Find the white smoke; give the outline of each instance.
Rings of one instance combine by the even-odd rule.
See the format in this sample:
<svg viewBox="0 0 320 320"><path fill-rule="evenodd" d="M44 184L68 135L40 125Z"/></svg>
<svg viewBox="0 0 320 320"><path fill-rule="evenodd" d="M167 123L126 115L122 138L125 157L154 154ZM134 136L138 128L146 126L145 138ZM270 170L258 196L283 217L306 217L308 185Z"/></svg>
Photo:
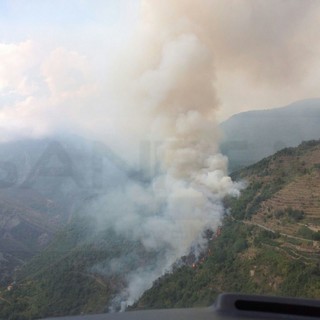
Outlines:
<svg viewBox="0 0 320 320"><path fill-rule="evenodd" d="M148 19L144 20L140 30L148 30L148 34L141 33L133 44L139 43L140 55L133 62L134 70L128 72L124 82L118 86L122 90L128 86L127 106L135 111L138 122L146 136L153 141L158 141L156 149L159 170L147 187L130 183L123 189L107 194L98 206L105 208L99 217L99 225L111 226L120 235L141 242L147 251L158 252L161 259L157 259L127 274L128 287L119 295L123 298L122 305L132 304L160 276L165 272L181 257L188 254L192 248L197 253L205 248L207 239L203 236L206 230L215 231L221 223L223 212L222 199L227 195L239 195L239 186L235 185L227 175L227 159L218 152L219 135L215 118L218 103L214 87L214 62L212 49L197 35L201 25L195 25L192 17L182 16L177 12L168 25L163 23L164 36L155 31L151 32ZM159 1L145 3L145 17L153 16L160 5ZM170 8L170 3L165 3ZM121 265L121 260L116 262Z"/></svg>
<svg viewBox="0 0 320 320"><path fill-rule="evenodd" d="M190 251L204 249L206 242L202 232L207 229L215 230L220 223L223 215L222 198L228 194L237 195L240 189L227 175L227 159L219 153L219 134L216 117L220 105L229 101L232 108L249 102L274 101L276 96L281 102L318 94L319 62L319 2L311 0L266 1L258 0L200 0L142 0L141 5L141 21L129 44L119 45L121 37L116 41L118 48L126 47L120 52L112 52L114 57L106 69L95 63L95 56L61 46L42 47L35 41L28 40L18 43L0 43L0 91L2 102L0 113L1 140L43 136L58 132L76 132L101 140L114 148L133 163L140 142L146 141L155 146L154 171L149 185L128 182L124 188L115 189L102 197L91 208L101 228L112 227L116 233L129 239L140 241L147 251L159 253L158 258L127 274L127 287L119 297L129 305L178 259ZM84 38L89 43L98 30L94 28L92 33L80 32L79 38ZM126 263L126 259L109 262L110 271ZM87 49L86 53L100 50L100 38L97 46ZM80 3L90 5L85 0Z"/></svg>

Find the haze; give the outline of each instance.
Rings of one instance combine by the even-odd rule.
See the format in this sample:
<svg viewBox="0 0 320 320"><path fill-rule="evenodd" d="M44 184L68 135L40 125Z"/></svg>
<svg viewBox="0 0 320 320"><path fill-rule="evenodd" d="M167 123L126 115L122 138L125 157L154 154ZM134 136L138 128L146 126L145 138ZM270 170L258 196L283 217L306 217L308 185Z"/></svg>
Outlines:
<svg viewBox="0 0 320 320"><path fill-rule="evenodd" d="M285 1L233 0L227 2L215 1L155 1L159 15L144 19L144 11L148 1L119 0L97 1L57 1L39 0L27 1L1 0L0 5L0 57L1 61L0 76L0 90L1 104L0 123L2 140L25 136L41 136L52 132L77 131L106 136L111 140L118 136L120 128L128 124L127 117L132 123L132 115L127 109L119 111L119 97L113 95L110 84L123 75L122 70L126 62L130 65L137 63L143 44L139 47L137 40L141 23L153 32L161 20L161 28L157 31L159 40L166 31L166 23L172 18L181 21L189 19L206 31L207 43L213 57L211 80L215 88L218 105L217 117L219 121L243 110L276 107L301 99L317 97L319 91L320 63L318 58L320 53L319 35L320 5L316 0L289 0ZM114 61L122 55L121 63Z"/></svg>

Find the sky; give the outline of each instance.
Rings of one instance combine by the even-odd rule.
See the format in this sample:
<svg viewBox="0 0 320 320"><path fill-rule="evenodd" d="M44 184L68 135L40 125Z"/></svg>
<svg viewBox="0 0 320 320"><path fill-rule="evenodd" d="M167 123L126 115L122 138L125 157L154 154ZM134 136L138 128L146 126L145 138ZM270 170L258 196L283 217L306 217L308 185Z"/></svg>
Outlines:
<svg viewBox="0 0 320 320"><path fill-rule="evenodd" d="M188 0L176 0L169 2L154 1L157 13L148 12L148 6L153 1L125 0L0 0L0 132L2 141L27 136L36 137L57 131L62 132L70 130L87 132L98 131L97 135L109 135L114 138L118 133L116 126L123 128L137 116L130 106L120 111L119 103L128 103L129 97L122 101L121 96L127 94L128 83L132 81L135 67L149 49L144 42L158 38L159 53L163 48L160 40L173 24L191 23L194 29L186 28L187 32L196 34L213 56L213 66L209 81L215 90L215 117L221 122L236 113L252 109L264 109L282 106L298 100L319 97L320 77L320 2L316 0L231 0L227 2L215 0L192 1ZM118 90L118 96L113 93ZM116 119L122 119L118 124Z"/></svg>

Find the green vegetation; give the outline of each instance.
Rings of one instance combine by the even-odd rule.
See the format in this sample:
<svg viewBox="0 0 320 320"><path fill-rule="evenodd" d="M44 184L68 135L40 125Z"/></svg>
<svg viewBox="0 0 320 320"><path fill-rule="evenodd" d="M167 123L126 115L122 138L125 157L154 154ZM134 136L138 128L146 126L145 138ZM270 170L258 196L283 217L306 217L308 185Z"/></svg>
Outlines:
<svg viewBox="0 0 320 320"><path fill-rule="evenodd" d="M57 238L47 249L30 261L21 271L18 275L16 283L11 291L6 290L0 295L6 300L0 300L0 319L17 319L21 320L52 316L73 315L84 313L101 313L106 311L109 303L116 293L124 287L125 281L121 275L105 273L108 268L108 261L124 256L129 257L133 251L142 261L155 258L151 254L146 252L139 242L130 242L121 238L110 230L92 233L92 226L89 220L79 217L75 217L74 221L58 234ZM122 270L124 275L142 265L140 259L131 259L126 270Z"/></svg>
<svg viewBox="0 0 320 320"><path fill-rule="evenodd" d="M174 266L173 271L156 280L152 288L145 292L133 308L160 308L202 306L211 305L218 293L230 291L236 292L320 298L320 266L319 259L320 237L319 226L320 216L317 216L317 204L320 200L316 198L320 193L318 182L318 168L315 164L320 153L320 141L304 142L297 148L288 148L232 175L233 180L243 181L246 185L239 198L227 197L224 201L227 209L222 228L209 242L206 252L202 253L197 261L184 257ZM41 317L104 312L112 298L126 285L124 275L107 273L110 260L125 256L128 257L128 264L121 274L127 274L132 270L139 268L144 261L155 259L155 255L145 251L140 242L129 242L109 230L94 234L91 222L87 219L78 216L61 231L47 249L34 258L19 271L14 289L10 291L0 288L0 319L32 319ZM294 188L295 184L299 186L305 185L305 181L313 181L313 192ZM133 251L140 259L129 259Z"/></svg>
<svg viewBox="0 0 320 320"><path fill-rule="evenodd" d="M306 297L320 297L320 268L317 262L306 264L302 261L294 260L282 250L277 250L277 239L279 235L264 230L226 219L221 236L211 242L205 259L197 263L195 267L185 265L171 274L167 274L155 282L152 288L145 292L134 308L158 308L204 306L212 304L217 295L221 292L238 292L254 294L273 294Z"/></svg>
<svg viewBox="0 0 320 320"><path fill-rule="evenodd" d="M306 226L302 226L298 231L298 235L299 235L307 239L318 241L320 241L320 233L318 230L317 232L313 231Z"/></svg>
<svg viewBox="0 0 320 320"><path fill-rule="evenodd" d="M297 210L293 209L290 207L287 208L283 210L278 210L275 212L274 213L275 218L279 219L285 217L286 217L295 222L301 221L305 216L305 212L302 210Z"/></svg>
<svg viewBox="0 0 320 320"><path fill-rule="evenodd" d="M297 183L301 179L310 174L319 167L308 161L312 152L319 150L320 146L320 141L303 142L298 148L286 148L252 166L236 172L231 175L234 180L244 181L247 185L238 199L229 197L225 198L225 204L228 209L228 215L224 221L221 235L210 242L204 259L200 259L195 265L185 265L171 274L167 274L156 281L151 289L147 291L135 305L134 308L149 308L207 306L213 302L218 293L225 292L238 292L254 294L266 294L316 298L320 298L320 266L317 246L313 246L313 241L320 241L320 231L316 232L301 224L309 221L317 225L320 221L315 217L309 217L305 210L294 208L286 203L287 199L281 199L283 203L277 198L276 202L282 209L275 209L265 204L268 200L273 200L277 193L293 182ZM272 225L275 229L262 228L259 224L255 223L256 215L261 210L265 213L259 218L262 224L272 221ZM314 200L308 193L303 207L308 209L309 201ZM285 235L287 228L292 234ZM288 192L288 197L295 198L292 194ZM299 197L302 190L297 190Z"/></svg>

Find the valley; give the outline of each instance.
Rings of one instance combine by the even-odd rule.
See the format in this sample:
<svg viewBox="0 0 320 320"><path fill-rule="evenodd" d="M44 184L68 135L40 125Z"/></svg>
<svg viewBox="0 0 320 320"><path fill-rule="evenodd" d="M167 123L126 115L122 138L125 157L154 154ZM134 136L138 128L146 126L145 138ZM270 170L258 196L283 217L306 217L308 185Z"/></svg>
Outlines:
<svg viewBox="0 0 320 320"><path fill-rule="evenodd" d="M2 152L2 157L10 151L20 177L13 186L2 188L0 194L0 226L1 230L0 257L0 320L12 314L12 319L29 319L52 316L120 311L122 302L126 299L128 282L134 270L152 271L162 259L165 252L146 250L143 243L117 233L111 225L99 225L95 207L103 213L103 202L97 205L112 189L121 190L130 181L138 186L148 183L136 172L133 176L123 163L107 149L99 148L89 142L77 138L66 143L42 141L25 146L32 153L22 156L18 151L22 147L8 146ZM185 307L211 305L218 293L227 291L320 298L320 184L320 140L302 142L298 147L287 147L249 166L233 172L230 177L243 185L240 197L225 197L224 202L225 212L222 225L213 233L206 231L207 249L197 257L193 252L178 259L168 271L153 284L130 309ZM23 188L23 182L29 177L33 187ZM80 186L73 177L82 177ZM11 182L7 174L4 181Z"/></svg>

